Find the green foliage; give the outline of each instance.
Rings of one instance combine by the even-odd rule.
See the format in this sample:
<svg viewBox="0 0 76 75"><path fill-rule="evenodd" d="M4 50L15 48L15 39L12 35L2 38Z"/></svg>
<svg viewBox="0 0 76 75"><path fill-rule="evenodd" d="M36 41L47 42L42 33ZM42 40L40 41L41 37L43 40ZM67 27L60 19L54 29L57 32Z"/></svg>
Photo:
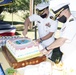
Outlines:
<svg viewBox="0 0 76 75"><path fill-rule="evenodd" d="M28 14L24 14L22 18L25 20L28 16L29 18L29 12L26 13Z"/></svg>
<svg viewBox="0 0 76 75"><path fill-rule="evenodd" d="M30 6L29 8L30 2L30 0L13 0L13 3L7 6L4 7L6 8L8 12L12 13L13 12L17 12L19 10L25 10L23 11L28 10L29 10ZM38 5L37 4L42 2L42 0L32 0L34 1L34 5ZM50 0L44 0L45 2Z"/></svg>
<svg viewBox="0 0 76 75"><path fill-rule="evenodd" d="M13 12L17 12L19 10L25 10L23 11L28 10L29 10L29 1L31 0L13 0L13 3L11 5L5 6L6 10L11 13Z"/></svg>
<svg viewBox="0 0 76 75"><path fill-rule="evenodd" d="M38 5L36 4L41 3L42 0L34 0L34 5Z"/></svg>
<svg viewBox="0 0 76 75"><path fill-rule="evenodd" d="M28 10L29 9L29 5L30 1L29 3L30 0L15 0L15 4L17 9L20 10Z"/></svg>
<svg viewBox="0 0 76 75"><path fill-rule="evenodd" d="M5 16L0 14L0 20L3 20Z"/></svg>
<svg viewBox="0 0 76 75"><path fill-rule="evenodd" d="M18 71L13 68L7 68L5 72L6 75L12 75L16 72Z"/></svg>
<svg viewBox="0 0 76 75"><path fill-rule="evenodd" d="M14 13L18 11L19 10L23 10L23 11L31 9L30 8L29 4L30 6L30 0L13 0L13 3L9 5L5 6L5 11L12 13ZM34 4L33 3L34 7L35 7L36 4L37 6L37 4L42 2L42 0L33 0L34 2L33 1ZM24 15L24 16L21 17L25 20L29 15L29 11L27 14L27 11ZM49 0L45 0L43 1L47 1ZM32 10L34 11L35 8Z"/></svg>

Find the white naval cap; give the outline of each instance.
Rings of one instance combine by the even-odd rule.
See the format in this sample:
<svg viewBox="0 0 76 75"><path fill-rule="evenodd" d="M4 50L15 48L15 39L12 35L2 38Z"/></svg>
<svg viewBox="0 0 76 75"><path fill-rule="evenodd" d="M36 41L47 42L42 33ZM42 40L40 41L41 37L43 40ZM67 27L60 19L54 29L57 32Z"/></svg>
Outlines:
<svg viewBox="0 0 76 75"><path fill-rule="evenodd" d="M50 9L52 9L54 13L55 13L62 8L66 9L67 7L68 9L68 6L70 3L64 0L63 1L61 0L51 0L50 3Z"/></svg>
<svg viewBox="0 0 76 75"><path fill-rule="evenodd" d="M49 7L49 3L47 2L43 2L39 4L37 4L36 9L41 10L46 9L44 8Z"/></svg>

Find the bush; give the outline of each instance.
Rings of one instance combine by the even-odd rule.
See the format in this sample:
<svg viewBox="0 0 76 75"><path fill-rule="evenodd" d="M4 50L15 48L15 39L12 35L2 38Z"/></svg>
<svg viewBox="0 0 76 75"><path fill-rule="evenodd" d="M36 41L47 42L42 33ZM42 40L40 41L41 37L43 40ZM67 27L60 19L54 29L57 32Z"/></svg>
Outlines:
<svg viewBox="0 0 76 75"><path fill-rule="evenodd" d="M5 16L0 14L0 20L3 20Z"/></svg>
<svg viewBox="0 0 76 75"><path fill-rule="evenodd" d="M25 20L28 16L29 18L29 12L26 12L28 13L24 14L23 19Z"/></svg>

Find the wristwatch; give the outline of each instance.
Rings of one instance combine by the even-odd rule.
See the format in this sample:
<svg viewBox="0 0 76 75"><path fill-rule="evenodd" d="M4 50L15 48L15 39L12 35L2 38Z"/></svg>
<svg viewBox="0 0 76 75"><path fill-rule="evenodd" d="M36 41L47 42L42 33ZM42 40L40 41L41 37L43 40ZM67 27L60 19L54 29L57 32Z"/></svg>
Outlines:
<svg viewBox="0 0 76 75"><path fill-rule="evenodd" d="M41 37L40 39L40 43L44 42L43 41Z"/></svg>
<svg viewBox="0 0 76 75"><path fill-rule="evenodd" d="M48 52L49 50L49 48L48 50L46 46L45 48Z"/></svg>

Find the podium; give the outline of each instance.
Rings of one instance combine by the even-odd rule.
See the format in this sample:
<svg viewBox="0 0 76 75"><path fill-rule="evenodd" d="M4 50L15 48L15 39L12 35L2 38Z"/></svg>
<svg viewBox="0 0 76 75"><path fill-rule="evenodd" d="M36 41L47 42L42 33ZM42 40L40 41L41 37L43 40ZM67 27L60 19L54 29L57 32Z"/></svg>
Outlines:
<svg viewBox="0 0 76 75"><path fill-rule="evenodd" d="M9 51L6 47L7 46L2 46L2 52L9 64L9 65L15 69L27 66L28 65L34 65L39 63L43 61L46 61L46 56L45 55L33 58L28 60L24 60L20 62L17 62L16 60Z"/></svg>

